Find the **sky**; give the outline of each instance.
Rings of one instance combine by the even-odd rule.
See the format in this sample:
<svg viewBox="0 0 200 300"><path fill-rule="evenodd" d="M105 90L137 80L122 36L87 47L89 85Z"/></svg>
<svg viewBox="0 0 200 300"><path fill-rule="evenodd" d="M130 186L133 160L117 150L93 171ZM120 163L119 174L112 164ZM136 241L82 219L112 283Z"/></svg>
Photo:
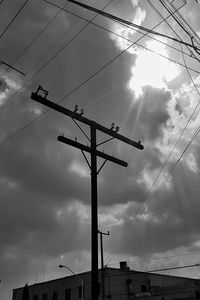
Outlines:
<svg viewBox="0 0 200 300"><path fill-rule="evenodd" d="M144 271L199 263L200 245L200 206L199 202L200 186L199 130L200 118L200 53L191 45L200 46L200 4L195 0L186 1L178 0L164 2L173 13L174 19L160 1L142 0L107 1L85 0L81 2L162 34L162 36L128 27L64 0L52 0L52 4L42 0L5 0L0 2L0 179L1 192L0 197L0 299L9 300L12 296L12 289L34 283L70 275L67 269L59 269L58 264L65 264L77 273L90 270L91 250L91 223L90 170L80 150L56 141L59 133L86 145L88 141L85 136L70 118L33 101L30 94L40 85L49 93L47 98L71 110L76 106L84 110L84 116L109 128L113 122L120 127L119 133L135 141L141 141L145 148L141 151L116 139L99 146L100 150L124 160L128 163L127 169L107 161L98 176L98 188L99 230L111 232L109 236L104 236L104 263L111 267L119 267L120 260L126 260L131 269ZM166 274L200 278L200 269L196 267L171 271ZM108 137L98 132L98 143L105 141ZM89 135L89 127L80 125L83 131ZM98 168L102 166L103 160L98 159ZM172 40L168 37L177 39L183 43Z"/></svg>

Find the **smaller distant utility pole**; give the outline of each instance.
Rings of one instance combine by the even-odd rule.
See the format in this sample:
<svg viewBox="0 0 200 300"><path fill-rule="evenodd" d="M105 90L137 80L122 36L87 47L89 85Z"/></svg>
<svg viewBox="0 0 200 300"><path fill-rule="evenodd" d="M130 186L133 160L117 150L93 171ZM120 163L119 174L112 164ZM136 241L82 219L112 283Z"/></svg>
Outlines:
<svg viewBox="0 0 200 300"><path fill-rule="evenodd" d="M101 277L102 281L101 279L102 293L102 300L106 299L105 298L105 291L104 276L104 263L103 248L103 235L110 235L110 234L109 230L107 233L101 232L103 231L98 230L99 235L100 233L100 237L101 253Z"/></svg>
<svg viewBox="0 0 200 300"><path fill-rule="evenodd" d="M108 128L98 123L83 116L84 112L82 108L79 113L79 110L77 104L73 111L59 105L58 104L47 99L48 91L44 90L40 85L36 92L31 94L32 99L57 111L70 117L72 120L78 127L91 144L86 146L86 145L79 143L76 139L72 140L62 135L58 136L58 141L69 145L76 148L80 149L91 171L91 228L92 252L91 263L92 267L91 274L91 300L98 300L98 214L97 191L97 176L104 165L108 161L110 161L121 166L126 167L128 166L127 162L126 162L115 157L98 150L97 147L103 144L114 139L119 140L136 148L142 151L144 148L140 141L136 142L118 133L118 131L121 129L113 123L111 124L111 128ZM103 133L110 137L105 140L101 142L97 143L97 132ZM90 136L82 129L78 122L82 123L90 127ZM97 165L97 157L100 157L104 159L104 161L99 169ZM91 161L89 162L84 152L90 153Z"/></svg>

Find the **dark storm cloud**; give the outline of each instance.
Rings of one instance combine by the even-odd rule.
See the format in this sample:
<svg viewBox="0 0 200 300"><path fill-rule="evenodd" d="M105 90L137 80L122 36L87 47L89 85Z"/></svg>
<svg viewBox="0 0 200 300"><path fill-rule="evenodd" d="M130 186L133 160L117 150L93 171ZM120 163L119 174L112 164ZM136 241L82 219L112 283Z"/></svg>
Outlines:
<svg viewBox="0 0 200 300"><path fill-rule="evenodd" d="M154 253L160 253L170 251L181 247L192 248L200 238L199 229L200 224L199 217L200 204L197 200L200 191L199 188L198 179L195 173L188 170L187 166L180 164L173 177L173 185L169 188L164 187L159 194L149 194L148 202L146 199L148 206L147 212L145 209L136 209L135 205L130 205L124 213L124 225L112 229L113 240L109 244L109 246L113 252L118 253L126 252L130 255L150 255ZM122 242L118 243L113 243L114 239L119 240L119 235Z"/></svg>
<svg viewBox="0 0 200 300"><path fill-rule="evenodd" d="M127 88L131 75L131 69L136 57L129 54L123 55L92 78L92 75L100 69L120 53L107 33L90 25L72 42L68 41L85 25L74 18L62 14L49 30L45 32L18 62L18 66L24 70L32 70L32 63L39 62L33 70L37 70L62 46L68 42L67 47L57 56L13 100L0 108L1 142L5 141L19 129L31 122L36 116L45 111L45 107L35 104L30 98L30 93L39 84L49 91L49 99L56 102L64 95L71 94L60 104L73 110L75 103L86 110L84 115L108 127L113 122L122 127L120 132L135 140L142 140L146 146L143 152L116 143L105 145L105 151L129 162L129 168L123 168L110 163L105 165L98 177L99 206L115 211L115 203L122 206L122 214L118 213L117 218L124 220L124 227L120 227L122 235L126 233L128 222L135 214L136 210L145 198L146 189L143 183L137 182L146 167L153 171L161 166L159 149L155 148L154 142L161 138L169 116L167 106L171 96L170 91L144 87L142 96L137 101ZM81 168L81 163L87 165L77 150L56 141L57 135L63 133L71 139L80 135L71 121L58 114L51 112L1 147L0 166L1 208L0 212L1 256L0 262L2 271L9 264L13 282L16 282L17 273L23 274L23 280L31 276L32 269L31 262L43 256L51 258L79 248L88 250L90 236L86 233L90 230L89 214L84 212L84 208L90 205L90 176L83 176L70 168L74 162ZM152 217L144 220L134 233L131 231L123 245L119 244L119 232L113 229L109 249L115 253L134 253L135 245L137 254L144 254L164 251L183 245L192 245L197 238L199 222L195 213L192 221L190 216L180 213L178 203L175 209L170 207L180 199L179 194L183 195L185 200L192 196L184 181L175 185L172 190L163 194L158 205L153 206ZM12 61L40 31L57 10L41 1L31 1L24 12L5 37L0 48L2 56ZM68 34L58 46L57 37L66 30ZM70 94L73 89L90 77L90 80L74 93ZM45 52L55 43L57 47L50 54ZM196 179L194 196L199 193L198 184ZM24 262L24 271L20 271L20 265ZM42 62L38 61L42 55L46 55ZM6 89L5 83L2 82L2 89ZM190 235L190 228L196 228ZM11 7L7 6L8 11L15 8ZM191 173L191 185L194 178ZM158 218L158 222L154 221L154 216ZM80 142L87 143L80 138ZM12 266L16 271L12 273ZM181 184L184 190L180 190Z"/></svg>

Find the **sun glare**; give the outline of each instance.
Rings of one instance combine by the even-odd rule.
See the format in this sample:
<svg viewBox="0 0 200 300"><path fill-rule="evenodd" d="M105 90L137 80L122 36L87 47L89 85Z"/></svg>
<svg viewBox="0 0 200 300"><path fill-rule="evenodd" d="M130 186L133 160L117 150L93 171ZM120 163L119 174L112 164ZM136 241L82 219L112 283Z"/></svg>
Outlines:
<svg viewBox="0 0 200 300"><path fill-rule="evenodd" d="M157 53L166 57L169 58L165 45L162 44L156 41L148 41L145 46L153 52L148 51L144 49L137 49L136 52L137 57L135 64L132 68L132 76L129 82L129 88L134 91L137 98L142 94L142 90L144 86L148 86L149 85L156 88L163 88L167 86L166 83L172 81L176 77L177 77L179 73L179 69L176 65L165 58L161 57Z"/></svg>

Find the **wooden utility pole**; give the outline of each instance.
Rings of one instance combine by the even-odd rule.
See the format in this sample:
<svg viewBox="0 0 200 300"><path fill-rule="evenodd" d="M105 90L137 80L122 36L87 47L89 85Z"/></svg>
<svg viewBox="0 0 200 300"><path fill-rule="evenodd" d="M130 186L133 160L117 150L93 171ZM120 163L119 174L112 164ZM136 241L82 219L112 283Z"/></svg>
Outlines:
<svg viewBox="0 0 200 300"><path fill-rule="evenodd" d="M91 170L91 236L92 251L91 256L91 300L98 300L98 215L97 192L97 176L104 165L108 161L115 163L124 167L126 167L129 165L123 160L121 160L98 150L97 151L97 147L102 144L113 139L117 139L138 149L143 150L144 148L140 141L136 142L131 140L124 136L118 133L120 127L112 125L110 129L103 126L87 118L83 117L83 110L78 114L78 108L76 105L74 111L72 111L53 102L45 98L48 96L48 92L39 86L36 92L31 94L31 99L32 99L44 105L70 117L74 121L84 134L90 141L90 146L87 146L63 136L58 136L58 141L62 142L69 145L80 149L89 166ZM101 143L97 144L97 130L104 133L111 137ZM90 128L90 137L87 136L77 123L76 121L78 121L89 126ZM105 160L101 167L97 170L97 157L101 157ZM91 157L91 162L89 163L85 155L84 151L90 153Z"/></svg>
<svg viewBox="0 0 200 300"><path fill-rule="evenodd" d="M102 295L102 300L105 300L105 289L104 274L104 262L103 247L103 235L110 235L109 230L107 233L101 232L103 231L98 230L99 235L100 233L100 237L101 253L101 279Z"/></svg>

